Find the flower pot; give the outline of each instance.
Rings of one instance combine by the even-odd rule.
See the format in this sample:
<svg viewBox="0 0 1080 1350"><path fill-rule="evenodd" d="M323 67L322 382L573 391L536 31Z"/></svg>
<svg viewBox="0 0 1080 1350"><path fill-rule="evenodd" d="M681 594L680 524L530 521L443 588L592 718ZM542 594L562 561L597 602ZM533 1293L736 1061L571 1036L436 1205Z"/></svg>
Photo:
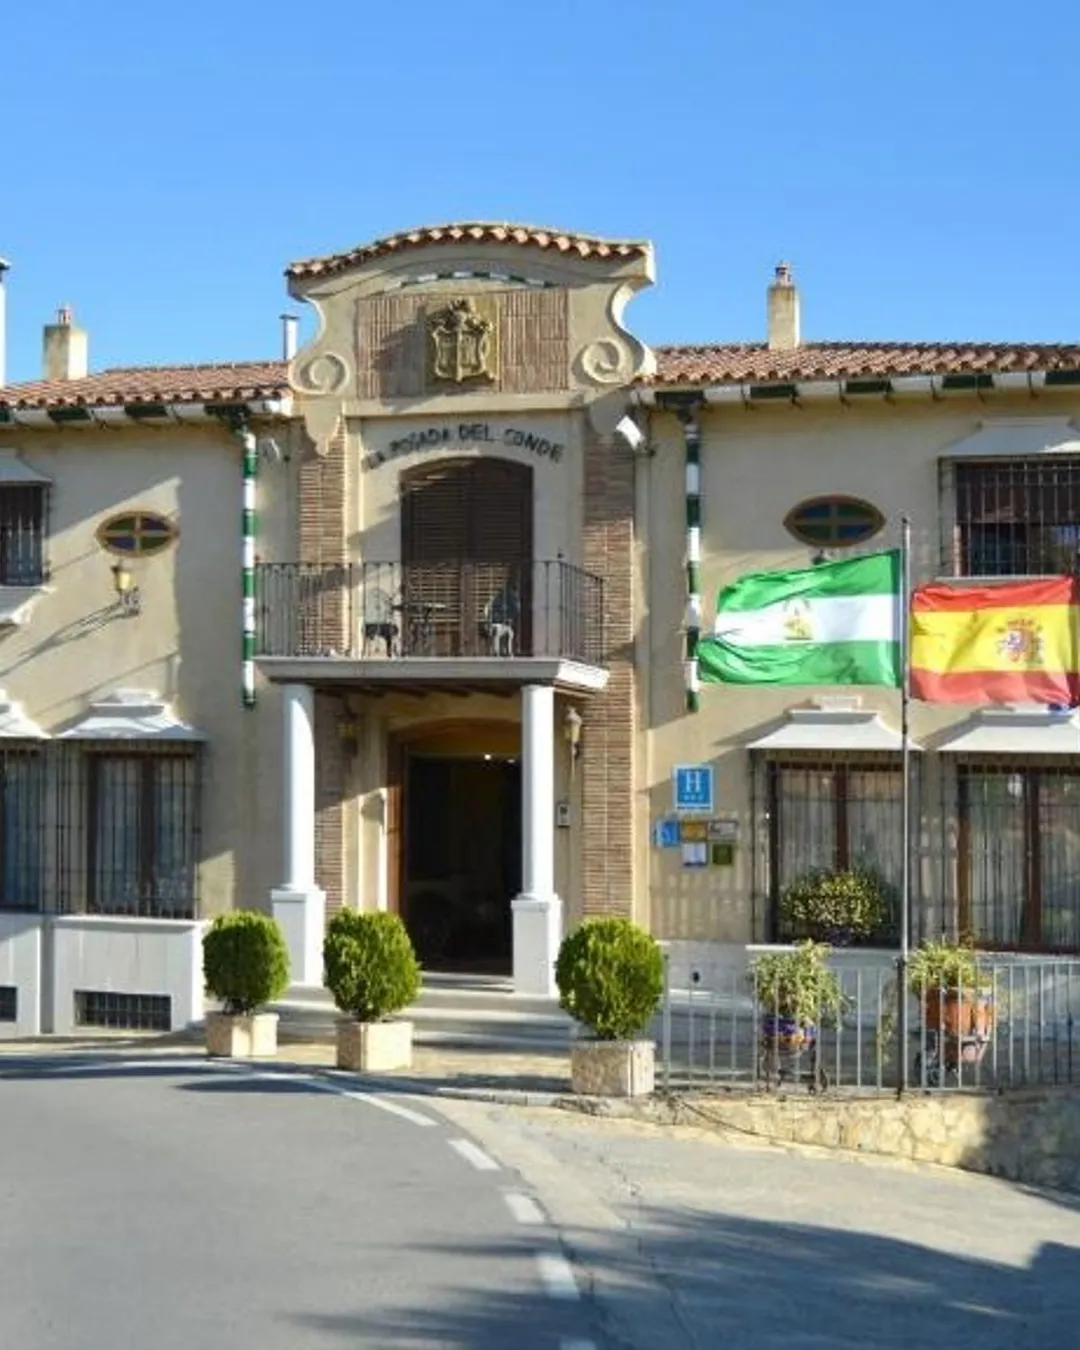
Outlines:
<svg viewBox="0 0 1080 1350"><path fill-rule="evenodd" d="M358 1072L376 1073L411 1068L412 1062L413 1022L402 1020L365 1023L352 1019L339 1019L336 1030L336 1064L338 1068Z"/></svg>
<svg viewBox="0 0 1080 1350"><path fill-rule="evenodd" d="M767 1013L762 1016L760 1031L763 1044L768 1048L773 1048L785 1053L797 1053L813 1047L817 1041L818 1031L816 1026L808 1023L802 1024L793 1018L782 1015Z"/></svg>
<svg viewBox="0 0 1080 1350"><path fill-rule="evenodd" d="M207 1013L205 1021L207 1053L212 1057L237 1058L257 1058L272 1057L277 1054L277 1032L279 1019L277 1013L233 1014Z"/></svg>
<svg viewBox="0 0 1080 1350"><path fill-rule="evenodd" d="M926 988L923 992L923 1018L926 1031L942 1033L953 1040L967 1040L988 1041L992 1035L994 1022L993 994L991 990Z"/></svg>
<svg viewBox="0 0 1080 1350"><path fill-rule="evenodd" d="M616 1041L582 1040L571 1045L571 1085L573 1093L581 1095L627 1098L648 1095L655 1089L655 1047L652 1041Z"/></svg>

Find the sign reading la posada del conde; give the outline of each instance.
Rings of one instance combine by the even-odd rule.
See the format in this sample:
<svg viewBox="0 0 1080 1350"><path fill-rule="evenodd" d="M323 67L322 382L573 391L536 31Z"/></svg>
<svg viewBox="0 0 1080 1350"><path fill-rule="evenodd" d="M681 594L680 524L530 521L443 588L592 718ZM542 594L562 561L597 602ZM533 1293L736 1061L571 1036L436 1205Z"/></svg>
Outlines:
<svg viewBox="0 0 1080 1350"><path fill-rule="evenodd" d="M537 458L559 463L565 458L565 447L563 443L549 439L535 432L512 426L485 422L463 422L425 428L394 439L383 449L372 450L364 456L362 463L365 470L373 469L394 459L420 452L475 444L506 447L526 451Z"/></svg>

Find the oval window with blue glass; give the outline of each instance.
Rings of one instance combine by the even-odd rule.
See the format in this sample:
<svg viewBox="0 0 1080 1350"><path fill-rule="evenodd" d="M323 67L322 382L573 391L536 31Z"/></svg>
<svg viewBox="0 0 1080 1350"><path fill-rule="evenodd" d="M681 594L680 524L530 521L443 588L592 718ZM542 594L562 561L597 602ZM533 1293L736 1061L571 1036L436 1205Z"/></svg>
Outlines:
<svg viewBox="0 0 1080 1350"><path fill-rule="evenodd" d="M813 547L833 549L853 547L869 540L883 528L886 519L877 507L865 500L839 495L829 495L806 500L793 507L784 520L785 529L797 540Z"/></svg>
<svg viewBox="0 0 1080 1350"><path fill-rule="evenodd" d="M162 552L175 542L178 532L174 523L159 513L142 511L134 511L111 517L100 526L97 532L97 538L102 547L115 554L127 557L146 557Z"/></svg>

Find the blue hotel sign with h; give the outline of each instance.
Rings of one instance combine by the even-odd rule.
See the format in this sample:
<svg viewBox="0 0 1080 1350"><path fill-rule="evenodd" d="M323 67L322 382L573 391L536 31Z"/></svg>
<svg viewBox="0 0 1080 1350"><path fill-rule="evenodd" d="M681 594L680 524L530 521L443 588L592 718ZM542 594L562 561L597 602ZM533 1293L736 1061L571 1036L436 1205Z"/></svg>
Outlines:
<svg viewBox="0 0 1080 1350"><path fill-rule="evenodd" d="M714 771L710 765L684 765L673 768L674 810L680 814L698 814L711 815L715 810Z"/></svg>

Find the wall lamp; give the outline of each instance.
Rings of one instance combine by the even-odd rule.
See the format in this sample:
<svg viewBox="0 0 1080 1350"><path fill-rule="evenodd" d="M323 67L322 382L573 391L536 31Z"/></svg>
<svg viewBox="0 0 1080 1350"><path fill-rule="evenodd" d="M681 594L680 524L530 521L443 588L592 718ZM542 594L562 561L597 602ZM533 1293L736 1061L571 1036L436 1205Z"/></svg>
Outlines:
<svg viewBox="0 0 1080 1350"><path fill-rule="evenodd" d="M124 617L133 617L141 613L141 597L139 588L136 584L134 574L126 561L120 560L111 566L114 590L117 596L117 604Z"/></svg>
<svg viewBox="0 0 1080 1350"><path fill-rule="evenodd" d="M564 736L570 747L571 763L571 773L581 753L581 744L583 725L583 718L576 708L571 705L565 711L563 720L564 726Z"/></svg>

